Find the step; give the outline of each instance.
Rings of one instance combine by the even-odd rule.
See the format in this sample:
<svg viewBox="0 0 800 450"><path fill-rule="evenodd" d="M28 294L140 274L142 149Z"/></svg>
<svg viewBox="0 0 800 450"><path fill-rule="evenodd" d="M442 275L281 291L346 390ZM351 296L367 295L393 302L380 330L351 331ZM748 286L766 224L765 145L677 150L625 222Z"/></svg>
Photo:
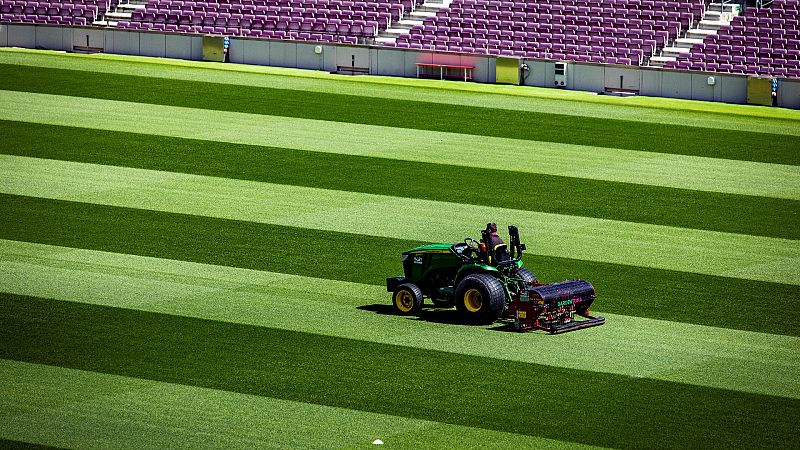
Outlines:
<svg viewBox="0 0 800 450"><path fill-rule="evenodd" d="M429 17L436 17L437 13L436 11L421 11L415 10L409 14L409 19L413 19L422 20Z"/></svg>
<svg viewBox="0 0 800 450"><path fill-rule="evenodd" d="M416 26L420 26L424 25L422 20L417 20L401 19L395 23L393 28L408 28L408 29L412 28Z"/></svg>
<svg viewBox="0 0 800 450"><path fill-rule="evenodd" d="M388 28L381 34L392 35L408 34L410 33L410 29L402 28Z"/></svg>
<svg viewBox="0 0 800 450"><path fill-rule="evenodd" d="M708 36L718 34L718 30L693 29L686 32L686 38L697 39L703 39Z"/></svg>
<svg viewBox="0 0 800 450"><path fill-rule="evenodd" d="M108 12L104 15L109 18L120 19L130 19L132 16L132 14L128 12Z"/></svg>
<svg viewBox="0 0 800 450"><path fill-rule="evenodd" d="M673 46L676 47L691 49L694 45L703 44L704 39L694 38L679 38L674 41Z"/></svg>
<svg viewBox="0 0 800 450"><path fill-rule="evenodd" d="M145 9L146 5L142 4L132 4L128 3L130 4L121 4L117 5L117 9L128 9L132 10L141 9Z"/></svg>
<svg viewBox="0 0 800 450"><path fill-rule="evenodd" d="M676 55L678 55L691 52L691 48L679 47L664 47L662 50L662 54L666 53ZM665 56L670 56L668 55L662 55Z"/></svg>
<svg viewBox="0 0 800 450"><path fill-rule="evenodd" d="M377 37L373 40L377 43L394 43L396 42L396 38L392 37Z"/></svg>
<svg viewBox="0 0 800 450"><path fill-rule="evenodd" d="M651 57L649 63L653 66L662 66L667 62L671 61L675 61L676 59L675 57L663 56L653 56L655 57Z"/></svg>
<svg viewBox="0 0 800 450"><path fill-rule="evenodd" d="M729 22L723 21L701 20L699 23L699 28L709 30L717 30L721 27L729 24Z"/></svg>
<svg viewBox="0 0 800 450"><path fill-rule="evenodd" d="M708 5L708 10L714 11L731 12L739 12L739 5L730 3L723 4L717 3L712 3Z"/></svg>
<svg viewBox="0 0 800 450"><path fill-rule="evenodd" d="M703 20L719 21L730 22L736 14L730 13L725 13L717 11L706 11L703 16Z"/></svg>

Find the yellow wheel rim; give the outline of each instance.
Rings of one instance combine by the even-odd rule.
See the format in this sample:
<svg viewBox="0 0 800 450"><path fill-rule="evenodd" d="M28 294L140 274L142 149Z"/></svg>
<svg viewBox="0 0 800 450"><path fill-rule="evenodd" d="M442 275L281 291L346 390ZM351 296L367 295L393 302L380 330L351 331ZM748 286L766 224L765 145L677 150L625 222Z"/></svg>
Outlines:
<svg viewBox="0 0 800 450"><path fill-rule="evenodd" d="M480 292L476 289L469 289L464 295L464 304L468 311L475 313L481 309L482 303L482 296Z"/></svg>
<svg viewBox="0 0 800 450"><path fill-rule="evenodd" d="M399 310L405 313L409 312L413 309L414 303L414 299L412 293L406 290L402 290L397 293L395 300L396 305Z"/></svg>

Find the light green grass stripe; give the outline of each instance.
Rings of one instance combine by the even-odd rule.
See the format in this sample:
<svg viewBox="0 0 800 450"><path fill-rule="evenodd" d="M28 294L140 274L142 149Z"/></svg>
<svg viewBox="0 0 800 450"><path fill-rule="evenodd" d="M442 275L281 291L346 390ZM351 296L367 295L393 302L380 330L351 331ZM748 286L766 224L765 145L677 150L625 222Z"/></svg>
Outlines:
<svg viewBox="0 0 800 450"><path fill-rule="evenodd" d="M448 104L607 118L671 124L796 135L800 135L800 112L786 109L646 97L624 98L601 96L585 92L526 87L410 79L391 77L351 77L315 71L269 67L201 62L102 54L86 55L10 50L0 51L0 63L111 73L230 84L346 94L382 98L417 100Z"/></svg>
<svg viewBox="0 0 800 450"><path fill-rule="evenodd" d="M605 315L609 322L603 326L555 337L542 333L505 333L492 330L492 326L479 327L437 323L357 309L361 305L389 304L389 294L381 287L260 271L20 242L0 240L0 291L18 294L283 329L390 344L568 368L603 372L800 399L800 338L616 315ZM601 297L597 307L603 309Z"/></svg>
<svg viewBox="0 0 800 450"><path fill-rule="evenodd" d="M0 359L0 438L67 448L271 448L275 449L294 448L322 449L367 447L378 437L388 446L410 448L467 448L480 441L482 448L544 448L589 447L554 440L388 415L255 396L176 384Z"/></svg>
<svg viewBox="0 0 800 450"><path fill-rule="evenodd" d="M302 187L166 172L4 155L0 155L0 192L11 194L196 215L411 240L448 242L475 235L486 222L511 223L520 227L531 252L536 254L789 284L800 285L800 241L572 216Z"/></svg>
<svg viewBox="0 0 800 450"><path fill-rule="evenodd" d="M726 193L793 199L800 199L800 167L794 166L593 147L418 130L196 109L7 91L0 91L0 119L198 139L344 154L476 167L484 167L489 154L497 169Z"/></svg>

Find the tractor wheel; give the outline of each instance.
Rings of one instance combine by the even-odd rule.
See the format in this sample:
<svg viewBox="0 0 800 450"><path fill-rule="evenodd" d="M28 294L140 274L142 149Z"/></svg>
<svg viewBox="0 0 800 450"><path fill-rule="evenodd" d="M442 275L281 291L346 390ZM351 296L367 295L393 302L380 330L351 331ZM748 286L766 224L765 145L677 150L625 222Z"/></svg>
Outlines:
<svg viewBox="0 0 800 450"><path fill-rule="evenodd" d="M527 283L532 283L537 281L536 277L532 272L527 269L523 268L519 268L517 271L517 277L522 279Z"/></svg>
<svg viewBox="0 0 800 450"><path fill-rule="evenodd" d="M421 311L423 303L423 295L419 287L411 283L405 283L398 286L393 293L393 308L395 312L400 315L416 315Z"/></svg>
<svg viewBox="0 0 800 450"><path fill-rule="evenodd" d="M455 292L456 307L466 322L473 323L491 323L498 319L503 313L505 306L505 292L501 283L494 276L486 274L474 274L465 277L458 285Z"/></svg>

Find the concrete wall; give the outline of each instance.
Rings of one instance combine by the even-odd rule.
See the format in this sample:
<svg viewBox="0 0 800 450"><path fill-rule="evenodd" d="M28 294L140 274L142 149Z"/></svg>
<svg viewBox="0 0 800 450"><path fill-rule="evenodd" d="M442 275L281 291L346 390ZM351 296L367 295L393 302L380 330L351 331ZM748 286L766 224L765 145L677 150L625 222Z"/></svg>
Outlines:
<svg viewBox="0 0 800 450"><path fill-rule="evenodd" d="M35 30L35 35L36 47L39 48L51 50L71 50L71 48L65 48L64 44L65 44L63 37L63 29L60 27L37 27Z"/></svg>
<svg viewBox="0 0 800 450"><path fill-rule="evenodd" d="M800 109L800 80L780 80L778 87L778 98L779 106L796 109Z"/></svg>
<svg viewBox="0 0 800 450"><path fill-rule="evenodd" d="M567 74L567 85L571 89L594 92L601 92L605 89L604 82L605 76L603 67L598 65L580 64L570 64Z"/></svg>
<svg viewBox="0 0 800 450"><path fill-rule="evenodd" d="M193 36L172 34L166 35L165 44L165 57L178 59L191 60L192 58L192 46Z"/></svg>
<svg viewBox="0 0 800 450"><path fill-rule="evenodd" d="M641 83L641 70L637 68L629 68L607 65L603 67L602 65L604 74L604 88L610 90L640 91Z"/></svg>
<svg viewBox="0 0 800 450"><path fill-rule="evenodd" d="M117 54L132 55L140 55L140 41L139 37L140 33L135 32L111 30L107 30L106 35L106 51Z"/></svg>
<svg viewBox="0 0 800 450"><path fill-rule="evenodd" d="M7 46L12 47L36 48L35 33L36 26L26 25L8 24L7 27Z"/></svg>
<svg viewBox="0 0 800 450"><path fill-rule="evenodd" d="M496 58L488 55L472 55L395 49L389 48L232 38L229 54L231 62L250 64L300 68L333 72L338 66L364 68L373 75L416 77L416 63L435 63L474 66L473 81L494 84L496 73ZM568 89L596 92L619 88L621 75L623 89L638 91L641 95L736 103L747 103L747 76L738 75L702 73L651 68L641 68L582 63L570 63L567 77ZM128 31L106 29L16 24L0 24L0 46L10 46L72 51L75 46L84 47L88 46L117 54L142 55L194 60L202 60L202 36ZM522 60L530 69L522 73L521 84L531 86L554 87L554 61ZM800 80L779 80L778 106L800 109ZM715 83L708 85L708 77L713 75Z"/></svg>
<svg viewBox="0 0 800 450"><path fill-rule="evenodd" d="M158 33L140 33L139 39L140 55L144 56L161 57L166 57L166 35Z"/></svg>
<svg viewBox="0 0 800 450"><path fill-rule="evenodd" d="M94 28L73 28L72 45L74 50L75 47L82 48L88 48L105 50L105 30Z"/></svg>

